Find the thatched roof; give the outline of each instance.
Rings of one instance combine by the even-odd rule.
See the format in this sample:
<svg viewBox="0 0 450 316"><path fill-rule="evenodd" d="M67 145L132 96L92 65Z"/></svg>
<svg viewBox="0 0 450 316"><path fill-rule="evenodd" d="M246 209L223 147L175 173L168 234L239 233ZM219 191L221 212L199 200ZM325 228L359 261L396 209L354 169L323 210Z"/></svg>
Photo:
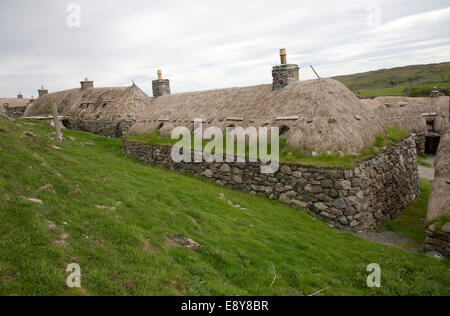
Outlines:
<svg viewBox="0 0 450 316"><path fill-rule="evenodd" d="M133 84L132 86L128 87L102 88L94 88L83 90L80 88L51 93L39 98L31 105L27 109L24 116L34 116L47 115L51 113L51 103L57 103L59 114L67 116L86 119L111 120L132 120L143 114L151 99L140 88Z"/></svg>
<svg viewBox="0 0 450 316"><path fill-rule="evenodd" d="M449 111L450 97L428 98L391 97L378 97L372 100L363 100L363 102L372 107L383 121L385 125L406 129L413 133L427 133L427 119L434 119L434 130L439 133L444 133L448 126L449 118ZM436 114L436 116L430 116L426 114Z"/></svg>
<svg viewBox="0 0 450 316"><path fill-rule="evenodd" d="M154 131L163 123L162 133L168 133L176 126L192 126L191 120L198 118L205 120L205 126L215 126L224 128L233 124L242 127L271 125L270 126L286 126L290 129L287 141L291 146L320 151L341 151L349 153L361 151L371 146L375 141L376 135L384 132L383 124L370 107L363 103L346 87L338 81L329 79L294 82L281 90L272 91L272 85L263 85L248 87L224 89L187 93L182 93L160 97L152 100L143 117L145 122L136 123L131 132L146 133Z"/></svg>
<svg viewBox="0 0 450 316"><path fill-rule="evenodd" d="M435 180L433 184L428 209L427 221L432 221L438 219L442 216L450 216L450 184L447 182L450 181L450 129L445 134L441 141L435 162Z"/></svg>
<svg viewBox="0 0 450 316"><path fill-rule="evenodd" d="M22 98L24 99L12 98L0 98L0 107L4 107L7 103L10 108L19 107L24 107L28 105L30 101L30 99Z"/></svg>

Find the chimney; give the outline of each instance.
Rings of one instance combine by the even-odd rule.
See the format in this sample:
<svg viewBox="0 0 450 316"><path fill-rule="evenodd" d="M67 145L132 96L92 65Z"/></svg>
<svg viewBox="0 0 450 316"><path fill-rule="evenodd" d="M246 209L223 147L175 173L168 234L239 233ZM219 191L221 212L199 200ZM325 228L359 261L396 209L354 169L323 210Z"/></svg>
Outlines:
<svg viewBox="0 0 450 316"><path fill-rule="evenodd" d="M92 88L94 88L94 83L93 81L89 81L88 78L85 78L85 80L80 82L81 86L82 91L83 90L86 90Z"/></svg>
<svg viewBox="0 0 450 316"><path fill-rule="evenodd" d="M20 91L17 96L17 99L23 99L23 96Z"/></svg>
<svg viewBox="0 0 450 316"><path fill-rule="evenodd" d="M40 90L38 90L38 94L40 98L41 97L47 94L48 94L48 90L46 89L45 89L44 85L42 85Z"/></svg>
<svg viewBox="0 0 450 316"><path fill-rule="evenodd" d="M163 79L162 72L162 70L158 70L157 75L158 73L158 80L156 80L152 81L153 96L156 98L162 96L171 94L170 85L170 81L167 79Z"/></svg>
<svg viewBox="0 0 450 316"><path fill-rule="evenodd" d="M273 90L277 90L281 89L285 87L291 83L299 80L299 66L296 64L287 64L287 54L286 49L281 49L280 52L281 65L273 67L272 75L273 79Z"/></svg>

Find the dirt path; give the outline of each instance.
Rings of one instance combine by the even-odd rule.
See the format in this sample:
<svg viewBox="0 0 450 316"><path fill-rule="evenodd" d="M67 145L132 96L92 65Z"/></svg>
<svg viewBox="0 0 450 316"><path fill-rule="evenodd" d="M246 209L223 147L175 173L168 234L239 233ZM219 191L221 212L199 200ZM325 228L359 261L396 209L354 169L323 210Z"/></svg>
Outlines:
<svg viewBox="0 0 450 316"><path fill-rule="evenodd" d="M419 165L419 177L427 180L434 181L435 173L435 172L434 168L430 168L424 167ZM426 162L427 162L434 166L434 162L435 156L433 156L429 155L428 157L427 155Z"/></svg>
<svg viewBox="0 0 450 316"><path fill-rule="evenodd" d="M353 234L360 238L377 243L389 246L400 249L406 251L416 252L420 249L418 248L414 241L398 233L392 232L386 231L388 232L377 232L357 233Z"/></svg>

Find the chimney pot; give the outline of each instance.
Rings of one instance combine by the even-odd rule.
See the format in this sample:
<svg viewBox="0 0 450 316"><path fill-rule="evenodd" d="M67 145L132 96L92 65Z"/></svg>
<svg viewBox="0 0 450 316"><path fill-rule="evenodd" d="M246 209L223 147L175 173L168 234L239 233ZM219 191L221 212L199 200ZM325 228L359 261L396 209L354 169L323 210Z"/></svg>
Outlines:
<svg viewBox="0 0 450 316"><path fill-rule="evenodd" d="M280 49L280 53L281 63L283 65L287 64L287 54L286 49Z"/></svg>
<svg viewBox="0 0 450 316"><path fill-rule="evenodd" d="M163 79L162 74L162 70L158 70L157 72L158 78L158 80L162 80Z"/></svg>
<svg viewBox="0 0 450 316"><path fill-rule="evenodd" d="M21 92L19 92L17 96L17 99L23 99L23 96Z"/></svg>

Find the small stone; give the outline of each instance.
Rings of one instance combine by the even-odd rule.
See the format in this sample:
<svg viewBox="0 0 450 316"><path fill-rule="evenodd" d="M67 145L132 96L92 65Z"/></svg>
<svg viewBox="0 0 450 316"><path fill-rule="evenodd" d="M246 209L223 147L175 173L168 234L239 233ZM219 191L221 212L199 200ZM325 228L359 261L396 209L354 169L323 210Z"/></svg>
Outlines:
<svg viewBox="0 0 450 316"><path fill-rule="evenodd" d="M290 167L285 165L286 166L282 166L280 170L283 174L290 175L292 174L292 171Z"/></svg>
<svg viewBox="0 0 450 316"><path fill-rule="evenodd" d="M322 212L327 210L328 208L327 206L320 202L313 205L318 209L318 210Z"/></svg>
<svg viewBox="0 0 450 316"><path fill-rule="evenodd" d="M347 205L347 202L343 199L336 199L333 203L334 206L338 209L346 209Z"/></svg>
<svg viewBox="0 0 450 316"><path fill-rule="evenodd" d="M226 198L224 194L222 193L220 193L219 198L222 200L226 200Z"/></svg>
<svg viewBox="0 0 450 316"><path fill-rule="evenodd" d="M440 253L433 251L426 253L427 256L440 260L443 260L443 256Z"/></svg>
<svg viewBox="0 0 450 316"><path fill-rule="evenodd" d="M277 192L281 192L280 193L285 191L285 186L284 188L283 184L279 183L277 183L275 187L275 189Z"/></svg>
<svg viewBox="0 0 450 316"><path fill-rule="evenodd" d="M442 231L446 233L450 233L450 222L446 223L441 229Z"/></svg>
<svg viewBox="0 0 450 316"><path fill-rule="evenodd" d="M348 225L348 220L345 216L341 216L339 219L339 222L343 225Z"/></svg>
<svg viewBox="0 0 450 316"><path fill-rule="evenodd" d="M304 202L296 200L292 200L291 203L293 205L296 207L303 209L309 208L308 207L308 203L306 202Z"/></svg>
<svg viewBox="0 0 450 316"><path fill-rule="evenodd" d="M227 164L223 164L220 169L220 171L227 173L231 171L231 167Z"/></svg>
<svg viewBox="0 0 450 316"><path fill-rule="evenodd" d="M212 178L213 173L212 172L211 170L207 169L206 171L205 169L204 176L208 178Z"/></svg>
<svg viewBox="0 0 450 316"><path fill-rule="evenodd" d="M430 232L435 232L436 231L436 227L435 224L433 224L429 226L428 229Z"/></svg>
<svg viewBox="0 0 450 316"><path fill-rule="evenodd" d="M299 171L295 171L294 173L293 171L293 176L296 178L302 178L302 173Z"/></svg>
<svg viewBox="0 0 450 316"><path fill-rule="evenodd" d="M312 157L318 157L318 153L316 152L312 152Z"/></svg>
<svg viewBox="0 0 450 316"><path fill-rule="evenodd" d="M349 179L353 178L354 173L353 170L345 170L344 173L345 179Z"/></svg>
<svg viewBox="0 0 450 316"><path fill-rule="evenodd" d="M21 199L34 203L38 204L43 206L44 205L42 201L38 199L32 198L20 197Z"/></svg>
<svg viewBox="0 0 450 316"><path fill-rule="evenodd" d="M353 220L350 224L351 229L352 228L355 227L359 225L357 221L355 220Z"/></svg>
<svg viewBox="0 0 450 316"><path fill-rule="evenodd" d="M233 181L237 184L242 184L243 182L242 177L239 175L233 175L232 180L233 178Z"/></svg>

